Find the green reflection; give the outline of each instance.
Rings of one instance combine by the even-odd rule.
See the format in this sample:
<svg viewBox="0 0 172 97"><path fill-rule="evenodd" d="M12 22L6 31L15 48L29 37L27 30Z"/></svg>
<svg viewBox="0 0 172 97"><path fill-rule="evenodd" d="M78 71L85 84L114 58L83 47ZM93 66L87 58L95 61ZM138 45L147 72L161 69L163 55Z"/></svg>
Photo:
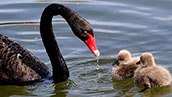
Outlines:
<svg viewBox="0 0 172 97"><path fill-rule="evenodd" d="M23 96L25 95L30 96L34 96L27 91L30 91L30 89L29 89L25 86L0 86L0 97L7 97L15 95L23 95Z"/></svg>

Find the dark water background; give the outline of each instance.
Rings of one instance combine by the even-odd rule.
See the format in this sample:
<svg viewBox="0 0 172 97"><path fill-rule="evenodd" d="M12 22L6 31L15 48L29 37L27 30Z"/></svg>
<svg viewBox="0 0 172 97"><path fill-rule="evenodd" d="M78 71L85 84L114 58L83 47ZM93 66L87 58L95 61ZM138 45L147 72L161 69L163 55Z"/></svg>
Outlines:
<svg viewBox="0 0 172 97"><path fill-rule="evenodd" d="M24 0L0 0L0 33L6 35L12 39L23 45L44 62L51 69L51 65L41 40L39 32L39 22L40 16L43 10L48 4L55 3L63 4L73 9L92 24L96 38L97 45L101 53L98 64L97 60L84 44L82 41L75 37L68 25L60 16L54 18L55 22L53 23L54 29L58 43L68 65L70 72L70 76L69 80L61 83L55 83L45 82L30 86L0 86L0 97L33 97L31 96L40 97L61 97L65 96L70 97L112 97L116 96L139 97L159 97L163 96L172 97L172 90L171 86L166 86L166 87L149 89L142 93L138 92L142 87L136 86L131 79L120 81L113 81L111 77L111 63L118 52L122 49L127 49L132 52L133 56L137 56L144 52L150 51L149 52L153 53L157 64L167 68L172 74L172 1L170 0L87 0Z"/></svg>

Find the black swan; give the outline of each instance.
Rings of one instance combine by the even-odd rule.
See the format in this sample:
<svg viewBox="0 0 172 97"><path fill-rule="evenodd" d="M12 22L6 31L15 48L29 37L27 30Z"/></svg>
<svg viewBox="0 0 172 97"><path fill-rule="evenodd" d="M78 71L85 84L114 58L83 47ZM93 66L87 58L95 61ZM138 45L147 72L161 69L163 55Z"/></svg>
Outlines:
<svg viewBox="0 0 172 97"><path fill-rule="evenodd" d="M60 4L52 4L48 6L47 6L43 12L41 17L40 24L40 33L45 47L52 65L52 77L50 72L46 65L42 62L29 51L22 46L16 42L9 39L7 36L0 34L0 84L25 84L37 82L42 81L48 78L53 78L54 83L55 82L59 82L67 80L69 76L69 72L66 64L55 39L54 32L53 34L52 20L53 16L57 15L61 15L67 22L70 26L74 34L82 40L88 47L93 53L95 56L99 56L100 54L96 46L93 30L90 24L84 19L71 9Z"/></svg>

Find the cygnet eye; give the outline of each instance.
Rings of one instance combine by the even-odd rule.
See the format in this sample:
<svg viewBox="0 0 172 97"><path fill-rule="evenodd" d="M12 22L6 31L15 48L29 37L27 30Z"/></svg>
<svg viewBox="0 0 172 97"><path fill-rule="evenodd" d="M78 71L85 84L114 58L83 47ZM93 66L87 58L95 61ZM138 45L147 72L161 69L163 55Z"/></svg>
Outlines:
<svg viewBox="0 0 172 97"><path fill-rule="evenodd" d="M118 60L123 61L125 59L120 59Z"/></svg>

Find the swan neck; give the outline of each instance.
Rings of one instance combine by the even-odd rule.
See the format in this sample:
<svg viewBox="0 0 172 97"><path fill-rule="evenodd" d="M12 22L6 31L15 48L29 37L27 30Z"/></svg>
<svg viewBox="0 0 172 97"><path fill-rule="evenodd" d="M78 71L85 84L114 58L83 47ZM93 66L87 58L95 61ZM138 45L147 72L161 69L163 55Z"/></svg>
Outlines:
<svg viewBox="0 0 172 97"><path fill-rule="evenodd" d="M51 62L52 66L53 74L53 78L54 82L58 82L66 80L69 76L69 72L67 66L63 57L61 53L55 38L52 25L52 20L53 16L58 15L62 15L60 14L62 10L61 10L63 6L61 5L55 4L53 4L51 5L46 8L45 9L41 17L40 26L40 32L44 46L45 46L46 52L47 52ZM66 15L65 18L67 18Z"/></svg>

